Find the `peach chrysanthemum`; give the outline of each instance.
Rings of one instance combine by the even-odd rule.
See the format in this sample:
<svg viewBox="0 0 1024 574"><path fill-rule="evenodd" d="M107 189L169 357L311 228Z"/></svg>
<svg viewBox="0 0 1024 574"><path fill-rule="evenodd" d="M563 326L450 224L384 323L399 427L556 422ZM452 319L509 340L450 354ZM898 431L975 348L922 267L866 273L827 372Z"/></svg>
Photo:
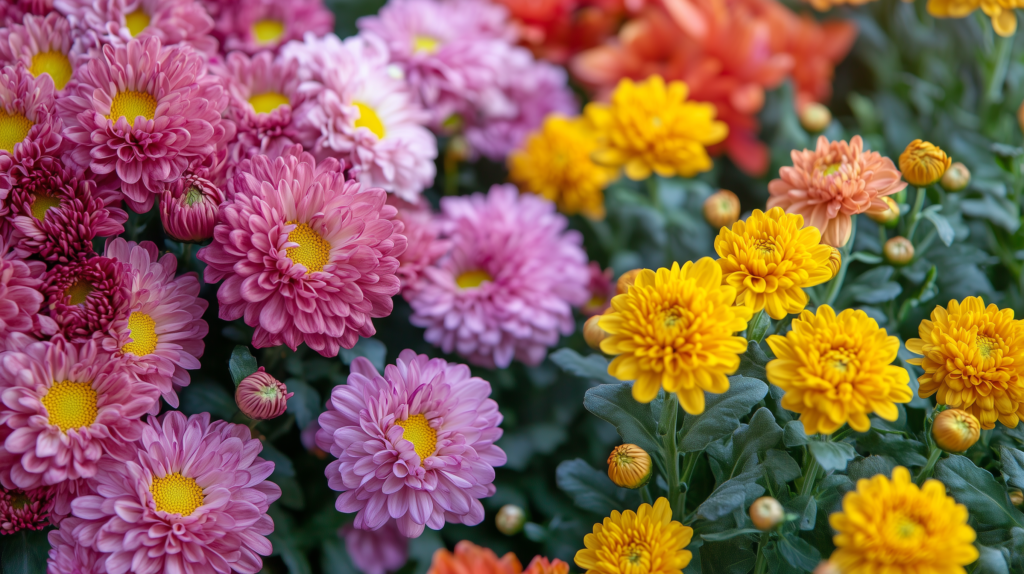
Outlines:
<svg viewBox="0 0 1024 574"><path fill-rule="evenodd" d="M854 6L861 6L878 0L803 0L812 5L814 9L823 12L827 11L834 7L847 5Z"/></svg>
<svg viewBox="0 0 1024 574"><path fill-rule="evenodd" d="M984 14L990 17L994 29L999 36L1008 37L1013 36L1017 27L1017 20L1014 9L1022 6L1020 0L929 0L927 4L927 12L935 18L964 18L968 16L980 7Z"/></svg>
<svg viewBox="0 0 1024 574"><path fill-rule="evenodd" d="M614 511L599 524L594 524L593 533L584 536L585 548L577 552L574 560L577 566L586 570L586 574L631 574L636 571L648 574L679 574L691 561L692 553L685 549L692 539L693 529L671 519L672 510L666 498L660 497L653 506L643 503L637 511L627 510L622 513ZM631 554L637 556L639 564L647 565L646 569L639 568L623 558Z"/></svg>
<svg viewBox="0 0 1024 574"><path fill-rule="evenodd" d="M898 192L907 186L892 160L877 153L863 150L863 142L859 134L848 142L840 141L829 142L824 136L818 137L816 150L791 151L793 165L780 168L780 178L771 181L768 188L771 196L767 202L767 208L782 207L788 213L797 213L804 216L806 225L817 227L822 232L822 242L835 247L843 247L849 239L852 229L852 215L872 210L884 210L888 208L881 198Z"/></svg>
<svg viewBox="0 0 1024 574"><path fill-rule="evenodd" d="M703 258L695 263L673 264L671 269L642 270L626 293L613 298L610 310L600 317L599 326L610 335L601 342L601 350L610 355L619 355L609 364L608 373L623 381L635 380L632 390L633 398L642 403L650 403L662 387L668 392L676 394L685 411L695 415L703 413L705 405L704 392L723 393L729 389L728 377L739 367L739 355L746 350L747 340L734 334L745 329L752 314L750 307L734 306L737 294L735 288L723 284L721 267L711 258Z"/></svg>
<svg viewBox="0 0 1024 574"><path fill-rule="evenodd" d="M924 357L909 360L909 364L920 365L924 372L919 378L920 386L919 394L923 399L936 394L938 403L970 412L980 420L983 429L993 429L997 420L1014 429L1024 414L1024 323L1014 319L1013 309L1000 309L992 303L986 307L981 297L969 297L960 302L951 300L947 307L938 306L933 310L930 320L922 320L919 329L920 338L909 339L906 343L907 350Z"/></svg>
<svg viewBox="0 0 1024 574"><path fill-rule="evenodd" d="M826 282L834 275L828 266L832 248L820 243L820 233L815 227L805 227L802 215L787 214L777 206L766 213L756 209L747 220L736 222L731 229L723 227L715 241L715 249L720 258L718 263L722 270L725 283L737 289L737 304L751 307L754 313L765 309L771 318L778 320L791 313L799 313L808 304L808 297L802 289Z"/></svg>

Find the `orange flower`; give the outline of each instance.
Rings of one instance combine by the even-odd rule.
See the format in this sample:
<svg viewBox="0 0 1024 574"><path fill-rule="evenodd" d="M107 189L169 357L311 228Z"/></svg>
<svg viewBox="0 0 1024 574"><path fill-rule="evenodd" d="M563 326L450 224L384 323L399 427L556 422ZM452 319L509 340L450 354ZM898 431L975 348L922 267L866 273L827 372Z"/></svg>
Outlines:
<svg viewBox="0 0 1024 574"><path fill-rule="evenodd" d="M509 552L500 559L492 550L478 546L464 539L456 545L454 554L443 548L435 551L431 566L427 574L522 574L522 565L513 553Z"/></svg>
<svg viewBox="0 0 1024 574"><path fill-rule="evenodd" d="M568 564L558 559L550 560L546 557L536 556L530 563L523 574L568 574L569 568Z"/></svg>

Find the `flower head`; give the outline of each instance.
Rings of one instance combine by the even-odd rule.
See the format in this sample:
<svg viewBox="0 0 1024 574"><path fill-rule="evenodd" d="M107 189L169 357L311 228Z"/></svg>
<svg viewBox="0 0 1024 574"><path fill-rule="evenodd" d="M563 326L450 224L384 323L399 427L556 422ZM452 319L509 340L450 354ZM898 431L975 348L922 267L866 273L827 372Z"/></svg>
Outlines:
<svg viewBox="0 0 1024 574"><path fill-rule="evenodd" d="M4 345L13 333L29 333L38 329L41 320L49 324L52 320L38 314L44 302L42 276L46 270L45 263L21 259L9 250L6 242L0 237L0 302L0 340L0 351L4 350ZM49 325L51 333L56 330L56 325Z"/></svg>
<svg viewBox="0 0 1024 574"><path fill-rule="evenodd" d="M28 490L16 489L9 489L0 487L0 534L10 534L23 530L41 530L53 523L51 517L56 491L51 487L42 487Z"/></svg>
<svg viewBox="0 0 1024 574"><path fill-rule="evenodd" d="M26 15L22 21L0 29L0 64L12 66L23 64L31 74L37 77L43 74L49 75L57 91L62 91L70 79L73 71L72 54L72 31L69 21L58 13L51 13L44 16Z"/></svg>
<svg viewBox="0 0 1024 574"><path fill-rule="evenodd" d="M69 18L79 31L79 40L89 52L86 57L97 57L103 44L122 46L134 39L158 38L164 46L180 44L189 46L203 53L216 54L218 42L211 35L214 23L198 0L54 0L58 10Z"/></svg>
<svg viewBox="0 0 1024 574"><path fill-rule="evenodd" d="M920 187L930 185L940 180L951 164L951 159L942 149L926 141L916 139L907 146L899 158L899 166L904 179L911 184Z"/></svg>
<svg viewBox="0 0 1024 574"><path fill-rule="evenodd" d="M253 419L264 420L275 418L284 414L287 408L287 400L295 394L289 393L285 384L266 373L264 367L260 367L257 371L243 379L236 388L235 397L236 403L243 414Z"/></svg>
<svg viewBox="0 0 1024 574"><path fill-rule="evenodd" d="M45 298L44 308L61 333L71 340L89 339L114 327L115 323L127 321L129 311L129 282L125 266L117 260L101 256L94 256L56 265L43 276L42 294Z"/></svg>
<svg viewBox="0 0 1024 574"><path fill-rule="evenodd" d="M224 53L238 50L250 54L256 54L265 50L275 51L289 41L300 40L308 33L319 37L334 31L334 14L324 4L323 0L300 0L284 3L277 0L205 0L212 13L216 13L215 35L221 40Z"/></svg>
<svg viewBox="0 0 1024 574"><path fill-rule="evenodd" d="M788 213L803 214L805 225L817 227L821 232L823 243L837 247L843 247L849 239L852 229L852 215L873 209L882 211L887 207L881 198L898 192L906 187L892 161L875 152L864 152L861 136L854 136L849 143L842 141L830 142L822 135L817 141L816 150L791 151L793 166L780 168L780 178L769 182L768 208L781 207Z"/></svg>
<svg viewBox="0 0 1024 574"><path fill-rule="evenodd" d="M623 513L613 510L603 523L595 524L592 533L584 536L585 549L578 551L574 562L588 574L629 574L634 571L636 562L648 566L648 574L679 574L692 560L692 552L685 550L693 537L693 529L671 519L672 511L666 498L662 497L657 500L654 505L642 504L637 511L627 510ZM634 560L627 559L636 556Z"/></svg>
<svg viewBox="0 0 1024 574"><path fill-rule="evenodd" d="M695 262L688 262L681 267L675 262L670 269L641 270L627 293L612 298L612 309L603 315L598 325L611 335L601 342L601 350L617 357L609 364L608 373L621 380L635 380L632 391L635 400L650 403L662 388L676 395L686 412L694 415L703 413L705 404L704 392L723 393L729 389L728 375L734 374L747 347L746 339L735 334L745 329L752 315L751 307L733 306L737 296L735 288L723 283L721 267L709 257Z"/></svg>
<svg viewBox="0 0 1024 574"><path fill-rule="evenodd" d="M160 208L161 222L165 232L176 240L184 242L201 242L212 238L220 206L225 200L224 194L220 188L197 173L188 172L180 178L166 187L161 195Z"/></svg>
<svg viewBox="0 0 1024 574"><path fill-rule="evenodd" d="M107 574L104 566L105 555L80 544L74 534L77 527L83 522L80 518L68 517L60 521L59 529L51 530L48 534L48 540L50 547L46 570L50 574Z"/></svg>
<svg viewBox="0 0 1024 574"><path fill-rule="evenodd" d="M415 284L425 269L447 253L450 248L450 241L442 236L442 224L439 217L433 212L426 198L421 197L414 203L410 203L394 196L388 196L388 203L396 207L398 211L395 219L404 223L403 233L408 239L408 248L398 258L400 265L397 274L402 283L402 289L406 290Z"/></svg>
<svg viewBox="0 0 1024 574"><path fill-rule="evenodd" d="M948 409L943 411L936 416L932 428L932 437L940 448L949 452L962 452L967 450L977 442L980 436L980 423L974 415L959 409Z"/></svg>
<svg viewBox="0 0 1024 574"><path fill-rule="evenodd" d="M1019 3L1014 0L929 0L927 4L927 10L929 14L937 18L964 18L968 16L980 7L986 16L990 17L993 28L999 36L1008 37L1014 36L1017 26L1017 20L1014 9L1019 7Z"/></svg>
<svg viewBox="0 0 1024 574"><path fill-rule="evenodd" d="M426 574L458 574L469 573L478 574L482 573L491 574L522 574L522 565L513 553L509 552L499 559L492 550L478 546L467 540L463 540L456 544L454 552L450 552L443 548L439 549L434 553L431 565Z"/></svg>
<svg viewBox="0 0 1024 574"><path fill-rule="evenodd" d="M542 556L535 556L524 571L524 574L568 574L570 565L558 559L551 560Z"/></svg>
<svg viewBox="0 0 1024 574"><path fill-rule="evenodd" d="M59 133L60 128L56 115L54 87L50 77L34 77L25 66L19 65L15 67L7 66L0 70L0 155L12 154L25 145L47 139L55 132Z"/></svg>
<svg viewBox="0 0 1024 574"><path fill-rule="evenodd" d="M770 382L785 391L782 401L783 408L800 414L806 434L831 434L846 423L859 432L867 432L871 425L867 415L874 413L887 421L895 421L899 413L895 403L907 403L913 398L906 369L890 364L896 359L899 348L899 338L890 335L862 310L847 309L837 315L829 305L821 305L814 314L807 310L792 322L792 330L784 336L772 335L767 342L777 358L767 364L767 375Z"/></svg>
<svg viewBox="0 0 1024 574"><path fill-rule="evenodd" d="M591 261L588 267L590 274L588 289L590 294L590 298L586 304L580 309L584 314L590 316L598 315L605 312L610 306L611 297L615 294L615 287L612 277L613 270L610 268L602 269L599 263L595 261Z"/></svg>
<svg viewBox="0 0 1024 574"><path fill-rule="evenodd" d="M837 566L840 572L890 572L894 574L909 574L927 571L940 571L963 574L964 566L975 561L979 554L973 543L976 537L975 531L968 525L968 509L946 494L944 485L937 480L929 479L920 487L913 483L907 468L895 467L890 481L884 474L858 480L856 490L843 496L842 511L830 514L829 523L837 533L833 538L836 548L829 560Z"/></svg>
<svg viewBox="0 0 1024 574"><path fill-rule="evenodd" d="M651 479L653 468L650 455L636 444L623 444L614 448L608 458L608 476L616 485L625 488L636 489L645 485Z"/></svg>
<svg viewBox="0 0 1024 574"><path fill-rule="evenodd" d="M950 192L957 192L966 188L969 184L971 180L971 174L968 168L962 162L953 162L943 175L940 181L943 188Z"/></svg>
<svg viewBox="0 0 1024 574"><path fill-rule="evenodd" d="M347 551L356 569L365 574L381 574L397 571L407 563L409 539L400 532L396 520L390 519L384 526L377 530L364 530L355 528L350 524L340 529L338 533L344 540Z"/></svg>
<svg viewBox="0 0 1024 574"><path fill-rule="evenodd" d="M923 374L919 377L920 387L919 394L923 399L937 394L937 403L965 410L980 419L982 429L993 429L997 420L1014 429L1024 413L1024 324L1015 318L1013 309L1000 309L992 303L986 307L981 297L969 297L960 302L951 300L947 307L937 306L931 314L930 320L922 320L919 329L920 338L909 339L906 343L907 350L924 357L908 360L910 364L922 366Z"/></svg>
<svg viewBox="0 0 1024 574"><path fill-rule="evenodd" d="M525 512L521 507L513 504L504 504L495 516L495 524L499 532L508 536L513 536L522 530L527 520Z"/></svg>
<svg viewBox="0 0 1024 574"><path fill-rule="evenodd" d="M480 499L494 495L494 468L507 462L505 453L493 443L503 435L499 425L502 419L495 401L489 399L490 384L470 374L468 367L404 350L395 364L387 366L382 377L364 357L355 359L346 385L335 386L325 412L319 416L321 429L317 434L317 445L337 458L325 469L331 488L342 492L335 505L339 512L356 513L355 528L377 530L391 519L396 519L402 535L417 538L426 526L438 531L446 522L477 525L485 518Z"/></svg>
<svg viewBox="0 0 1024 574"><path fill-rule="evenodd" d="M721 189L708 197L703 204L703 212L705 219L713 229L719 229L730 226L739 219L741 208L740 200L732 191Z"/></svg>

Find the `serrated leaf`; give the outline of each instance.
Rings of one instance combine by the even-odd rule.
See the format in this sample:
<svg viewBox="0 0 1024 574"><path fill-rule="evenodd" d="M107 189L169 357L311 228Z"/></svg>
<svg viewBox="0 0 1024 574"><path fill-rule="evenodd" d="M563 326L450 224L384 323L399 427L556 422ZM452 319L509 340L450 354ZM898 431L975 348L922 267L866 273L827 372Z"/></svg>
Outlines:
<svg viewBox="0 0 1024 574"><path fill-rule="evenodd" d="M948 494L967 507L973 518L987 525L1006 528L1013 526L1024 527L1024 515L1010 504L1005 490L995 479L991 473L976 466L968 458L958 455L952 455L938 462L935 473L937 478L945 484Z"/></svg>
<svg viewBox="0 0 1024 574"><path fill-rule="evenodd" d="M746 574L752 571L756 558L750 547L747 540L742 538L735 538L730 540L705 544L701 549L700 555L703 567L703 572L710 574Z"/></svg>
<svg viewBox="0 0 1024 574"><path fill-rule="evenodd" d="M1001 549L992 548L980 545L976 545L979 552L979 558L977 562L977 568L972 572L975 574L1010 574L1009 559Z"/></svg>
<svg viewBox="0 0 1024 574"><path fill-rule="evenodd" d="M938 209L929 208L921 212L923 216L933 223L940 239L946 246L951 246L955 238L955 232L947 219L937 212L942 206L932 206Z"/></svg>
<svg viewBox="0 0 1024 574"><path fill-rule="evenodd" d="M723 483L717 488L712 493L697 509L697 517L713 521L727 515L737 509L745 507L747 503L752 501L764 493L764 487L754 482L763 475L760 469L755 469L739 475Z"/></svg>
<svg viewBox="0 0 1024 574"><path fill-rule="evenodd" d="M256 360L250 352L247 346L241 345L237 345L233 350L229 362L229 370L235 387L237 387L243 379L254 373L258 370L258 365Z"/></svg>
<svg viewBox="0 0 1024 574"><path fill-rule="evenodd" d="M358 357L363 357L370 361L376 370L381 373L384 371L386 359L387 351L385 344L377 339L373 338L360 338L351 349L340 348L339 353L339 357L345 365L350 365Z"/></svg>
<svg viewBox="0 0 1024 574"><path fill-rule="evenodd" d="M596 353L584 356L572 349L566 347L557 350L548 357L564 371L580 378L596 380L603 384L621 384L619 380L608 374L608 367L609 361L603 356Z"/></svg>
<svg viewBox="0 0 1024 574"><path fill-rule="evenodd" d="M765 453L763 465L777 483L784 484L796 479L802 474L799 466L793 458L786 452L781 450L771 449Z"/></svg>
<svg viewBox="0 0 1024 574"><path fill-rule="evenodd" d="M625 510L639 505L639 496L634 492L616 486L605 473L592 468L587 462L581 459L566 460L558 465L556 472L556 485L570 496L578 507L600 515L606 515L612 510Z"/></svg>
<svg viewBox="0 0 1024 574"><path fill-rule="evenodd" d="M905 438L899 435L881 433L876 430L872 430L866 433L856 435L857 445L871 454L880 455L887 455L905 467L924 466L927 462L927 458L923 453L926 448L924 444L918 441Z"/></svg>
<svg viewBox="0 0 1024 574"><path fill-rule="evenodd" d="M765 397L768 391L768 386L760 380L734 375L730 380L730 389L724 394L706 394L705 412L700 415L685 415L678 441L680 452L696 452L704 450L712 442L730 434L739 426L739 419L749 413L750 409Z"/></svg>
<svg viewBox="0 0 1024 574"><path fill-rule="evenodd" d="M630 385L625 383L599 385L586 391L584 402L585 408L598 417L614 425L624 442L636 444L649 453L661 452L657 432L657 416L661 414L653 412L652 404L640 404L633 399Z"/></svg>
<svg viewBox="0 0 1024 574"><path fill-rule="evenodd" d="M318 391L302 379L289 379L284 382L289 392L295 393L287 402L287 412L294 414L299 430L304 429L314 420L318 417L322 409L322 404Z"/></svg>
<svg viewBox="0 0 1024 574"><path fill-rule="evenodd" d="M847 443L826 441L812 441L807 445L811 453L825 471L838 471L845 470L849 461L856 457L856 452L853 446Z"/></svg>
<svg viewBox="0 0 1024 574"><path fill-rule="evenodd" d="M809 543L795 535L784 535L779 542L778 547L779 552L782 557L789 565L802 571L811 571L818 565L821 560L820 552Z"/></svg>
<svg viewBox="0 0 1024 574"><path fill-rule="evenodd" d="M751 418L749 424L741 425L732 435L731 469L729 474L730 478L753 456L776 446L781 441L783 432L776 422L769 408L761 407Z"/></svg>
<svg viewBox="0 0 1024 574"><path fill-rule="evenodd" d="M737 376L741 376L756 379L763 381L767 379L765 366L770 359L758 343L753 342L749 342L746 351L740 357L741 361L739 369L737 371Z"/></svg>

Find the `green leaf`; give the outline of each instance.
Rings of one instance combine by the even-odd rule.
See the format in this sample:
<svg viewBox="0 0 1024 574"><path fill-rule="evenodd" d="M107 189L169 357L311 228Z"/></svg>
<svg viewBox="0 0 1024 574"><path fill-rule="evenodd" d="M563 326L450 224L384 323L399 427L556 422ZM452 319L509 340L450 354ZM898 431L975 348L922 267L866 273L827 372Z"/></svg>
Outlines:
<svg viewBox="0 0 1024 574"><path fill-rule="evenodd" d="M247 346L241 345L236 345L232 352L229 362L229 371L236 388L243 379L255 373L258 369L258 365L256 360L250 352Z"/></svg>
<svg viewBox="0 0 1024 574"><path fill-rule="evenodd" d="M640 404L633 399L630 385L626 383L602 384L587 390L584 400L585 408L598 417L614 425L624 442L635 444L651 454L660 452L660 444L656 430L658 413L653 412L651 404Z"/></svg>
<svg viewBox="0 0 1024 574"><path fill-rule="evenodd" d="M816 500L813 496L807 495L802 495L792 499L784 505L786 509L795 514L799 517L797 525L800 530L811 530L815 527L817 512L817 507Z"/></svg>
<svg viewBox="0 0 1024 574"><path fill-rule="evenodd" d="M856 441L859 446L871 454L880 455L887 455L905 467L924 466L927 462L927 458L923 453L926 447L923 443L894 434L881 433L872 428L868 433L856 434Z"/></svg>
<svg viewBox="0 0 1024 574"><path fill-rule="evenodd" d="M758 343L753 342L749 342L745 353L740 356L741 361L740 366L737 372L737 376L757 379L763 381L767 380L765 366L770 359Z"/></svg>
<svg viewBox="0 0 1024 574"><path fill-rule="evenodd" d="M180 393L180 410L187 415L198 414L208 412L215 418L226 420L231 420L238 410L233 396L228 393L220 384L208 379L198 378L193 378L189 386L182 389Z"/></svg>
<svg viewBox="0 0 1024 574"><path fill-rule="evenodd" d="M295 393L287 402L287 411L295 415L296 422L300 430L305 428L318 417L322 409L322 404L318 391L304 380L293 378L285 381L288 391Z"/></svg>
<svg viewBox="0 0 1024 574"><path fill-rule="evenodd" d="M853 253L850 257L850 261L859 261L871 265L876 265L882 263L883 259L881 256L867 252L861 251Z"/></svg>
<svg viewBox="0 0 1024 574"><path fill-rule="evenodd" d="M938 212L942 209L942 205L934 205L922 211L922 215L927 219L933 223L940 239L946 246L951 246L955 238L955 232L947 219Z"/></svg>
<svg viewBox="0 0 1024 574"><path fill-rule="evenodd" d="M273 462L275 466L273 474L288 477L295 477L295 470L292 461L283 453L268 442L262 441L263 448L259 455L264 459Z"/></svg>
<svg viewBox="0 0 1024 574"><path fill-rule="evenodd" d="M278 501L287 508L294 510L303 510L305 507L305 500L302 487L298 481L293 477L285 476L277 472L272 481L280 487L282 494Z"/></svg>
<svg viewBox="0 0 1024 574"><path fill-rule="evenodd" d="M444 543L441 537L440 532L427 528L419 537L409 540L408 555L410 560L416 560L416 567L411 574L426 574L432 563L432 558L437 549L444 548ZM350 574L357 570L351 570L346 574Z"/></svg>
<svg viewBox="0 0 1024 574"><path fill-rule="evenodd" d="M765 397L768 391L768 386L760 380L734 375L730 380L730 388L725 394L706 394L705 412L700 415L685 415L678 441L680 452L694 452L703 451L712 442L730 434L739 426L739 419L749 413L750 409Z"/></svg>
<svg viewBox="0 0 1024 574"><path fill-rule="evenodd" d="M797 569L803 571L811 571L818 565L821 560L820 552L809 543L795 535L783 535L780 540L778 546L779 553L788 564Z"/></svg>
<svg viewBox="0 0 1024 574"><path fill-rule="evenodd" d="M1024 488L1024 452L1001 444L1000 449L1000 460L1002 464L1001 471L1006 483L1010 486L1018 488Z"/></svg>
<svg viewBox="0 0 1024 574"><path fill-rule="evenodd" d="M766 452L763 464L765 468L772 476L775 481L780 484L784 484L796 479L802 474L799 466L793 458L786 452L781 450L771 449Z"/></svg>
<svg viewBox="0 0 1024 574"><path fill-rule="evenodd" d="M923 303L929 301L937 295L938 291L936 286L937 272L937 267L932 265L925 276L924 280L919 287L910 293L900 306L897 316L897 320L901 322L909 311Z"/></svg>
<svg viewBox="0 0 1024 574"><path fill-rule="evenodd" d="M712 493L697 509L697 517L713 521L723 517L737 509L746 507L750 503L764 493L765 489L754 481L764 475L758 467L754 469L739 475L723 483L717 488Z"/></svg>
<svg viewBox="0 0 1024 574"><path fill-rule="evenodd" d="M787 423L785 427L783 440L784 444L787 448L792 448L805 445L810 441L805 431L803 424L798 419Z"/></svg>
<svg viewBox="0 0 1024 574"><path fill-rule="evenodd" d="M583 459L566 460L557 466L556 481L559 487L570 496L578 507L600 515L606 515L612 510L625 510L629 508L635 509L639 504L639 497L635 492L616 486L605 473L593 468Z"/></svg>
<svg viewBox="0 0 1024 574"><path fill-rule="evenodd" d="M807 445L811 453L826 472L831 471L838 471L845 470L849 461L856 457L856 452L853 446L847 443L826 441L812 441Z"/></svg>
<svg viewBox="0 0 1024 574"><path fill-rule="evenodd" d="M350 574L358 571L352 563L342 539L336 537L325 541L322 546L321 563L323 574Z"/></svg>
<svg viewBox="0 0 1024 574"><path fill-rule="evenodd" d="M762 407L751 417L749 424L742 425L733 433L732 442L732 456L730 478L753 456L762 453L778 444L782 440L783 431L775 421L774 417L769 409Z"/></svg>
<svg viewBox="0 0 1024 574"><path fill-rule="evenodd" d="M996 225L1014 234L1020 226L1019 208L1016 203L1004 198L997 198L990 195L985 195L980 199L966 199L961 201L960 206L964 214L968 216L987 219Z"/></svg>
<svg viewBox="0 0 1024 574"><path fill-rule="evenodd" d="M284 535L275 531L267 536L273 546L274 554L279 555L284 562L288 569L289 574L313 574L308 560L304 552L299 547L294 539L290 536Z"/></svg>
<svg viewBox="0 0 1024 574"><path fill-rule="evenodd" d="M0 556L0 571L4 574L40 574L46 571L46 563L49 546L45 532L32 532L23 530L11 535L3 536L2 556Z"/></svg>
<svg viewBox="0 0 1024 574"><path fill-rule="evenodd" d="M1024 515L1010 505L1006 491L995 479L991 473L976 466L968 458L958 455L952 455L938 462L935 473L937 478L945 484L948 494L967 507L972 517L982 523L996 527L1024 526Z"/></svg>
<svg viewBox="0 0 1024 574"><path fill-rule="evenodd" d="M771 326L771 319L767 314L766 310L762 309L753 316L747 327L747 338L753 342L761 342L764 338L766 333Z"/></svg>
<svg viewBox="0 0 1024 574"><path fill-rule="evenodd" d="M549 358L564 371L580 378L596 380L604 384L618 384L622 382L608 374L608 367L609 361L603 356L596 353L585 356L581 355L571 348L564 347L551 354Z"/></svg>
<svg viewBox="0 0 1024 574"><path fill-rule="evenodd" d="M1009 551L977 545L979 553L979 558L977 562L977 566L973 572L975 574L1010 574L1009 564L1011 558L1003 553Z"/></svg>
<svg viewBox="0 0 1024 574"><path fill-rule="evenodd" d="M341 348L339 351L339 358L343 361L345 365L350 365L358 357L364 357L369 361L380 374L384 372L387 350L385 344L377 339L373 338L360 338L352 349Z"/></svg>
<svg viewBox="0 0 1024 574"><path fill-rule="evenodd" d="M753 534L760 535L761 531L754 528L736 528L712 533L701 533L700 536L706 542L715 542L727 540L740 536Z"/></svg>
<svg viewBox="0 0 1024 574"><path fill-rule="evenodd" d="M896 465L894 461L886 456L882 456L874 455L849 463L848 468L848 475L851 480L855 481L864 478L869 478L881 474L890 477L893 469Z"/></svg>
<svg viewBox="0 0 1024 574"><path fill-rule="evenodd" d="M749 541L744 538L734 538L730 540L705 544L700 550L700 556L702 561L703 571L709 574L747 574L753 570L756 558L750 547Z"/></svg>

